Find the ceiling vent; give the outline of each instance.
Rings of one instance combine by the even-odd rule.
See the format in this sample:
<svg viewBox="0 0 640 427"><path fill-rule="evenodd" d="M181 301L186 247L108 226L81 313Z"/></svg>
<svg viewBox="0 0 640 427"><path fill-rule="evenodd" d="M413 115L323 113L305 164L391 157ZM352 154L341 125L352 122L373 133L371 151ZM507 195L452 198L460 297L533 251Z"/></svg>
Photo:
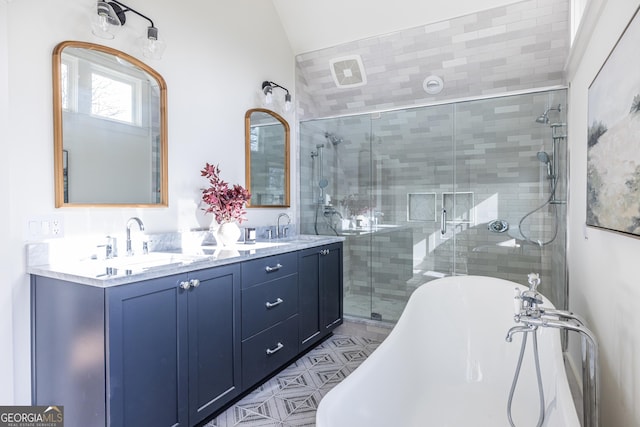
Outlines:
<svg viewBox="0 0 640 427"><path fill-rule="evenodd" d="M358 55L351 55L330 60L330 67L332 76L337 87L342 88L351 88L365 85L367 81L361 57Z"/></svg>

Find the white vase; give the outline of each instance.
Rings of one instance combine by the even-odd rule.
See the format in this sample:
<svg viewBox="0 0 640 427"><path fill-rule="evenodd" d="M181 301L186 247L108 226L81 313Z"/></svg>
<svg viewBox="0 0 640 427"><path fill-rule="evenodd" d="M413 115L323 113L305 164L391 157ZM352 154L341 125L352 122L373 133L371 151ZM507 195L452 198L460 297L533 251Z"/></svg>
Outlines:
<svg viewBox="0 0 640 427"><path fill-rule="evenodd" d="M216 232L216 241L219 246L232 246L236 244L241 235L241 231L236 222L228 222L220 224Z"/></svg>

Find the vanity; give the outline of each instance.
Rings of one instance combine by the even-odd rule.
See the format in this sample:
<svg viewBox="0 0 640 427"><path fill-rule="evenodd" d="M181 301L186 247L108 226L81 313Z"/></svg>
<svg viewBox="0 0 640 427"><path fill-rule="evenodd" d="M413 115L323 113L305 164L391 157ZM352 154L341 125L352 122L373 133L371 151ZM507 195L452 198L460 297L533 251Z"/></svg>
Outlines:
<svg viewBox="0 0 640 427"><path fill-rule="evenodd" d="M160 254L154 252L130 259L96 260L28 266L31 277L32 349L32 403L39 405L63 405L68 426L193 426L212 416L324 339L342 322L343 257L341 237L319 236L296 236L273 245L239 246L230 252L217 250L212 254L180 252Z"/></svg>
<svg viewBox="0 0 640 427"><path fill-rule="evenodd" d="M142 220L127 223L125 256L115 257L115 238L108 235L102 247L102 256L77 256L77 244L54 242L28 245L28 273L31 277L32 405L64 405L66 426L194 426L216 414L328 336L343 320L343 237L299 236L228 247L205 247L188 232L169 237L180 245L151 249L146 240L140 254L131 251L130 224L143 231ZM160 74L142 61L109 47L81 41L60 42L53 50L55 208L159 208L168 206L167 84ZM245 114L246 184L254 196L247 208L290 208L289 124L274 111L256 108ZM281 228L279 215L274 236L287 236L289 222Z"/></svg>

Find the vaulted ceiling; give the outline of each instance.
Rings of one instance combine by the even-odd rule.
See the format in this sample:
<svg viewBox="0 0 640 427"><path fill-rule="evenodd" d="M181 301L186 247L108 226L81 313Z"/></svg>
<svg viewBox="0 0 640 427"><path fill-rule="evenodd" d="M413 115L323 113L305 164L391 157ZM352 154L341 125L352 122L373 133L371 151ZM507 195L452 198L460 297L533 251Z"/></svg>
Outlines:
<svg viewBox="0 0 640 427"><path fill-rule="evenodd" d="M437 22L495 7L518 2L518 0L456 0L450 1L431 0L272 0L277 10L295 55L374 36L385 34L430 23Z"/></svg>

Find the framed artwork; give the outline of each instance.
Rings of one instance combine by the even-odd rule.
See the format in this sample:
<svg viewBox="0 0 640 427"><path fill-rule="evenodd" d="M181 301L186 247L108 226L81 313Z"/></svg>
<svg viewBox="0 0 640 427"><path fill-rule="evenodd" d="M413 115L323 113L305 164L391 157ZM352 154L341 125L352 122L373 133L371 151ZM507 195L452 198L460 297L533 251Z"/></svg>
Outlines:
<svg viewBox="0 0 640 427"><path fill-rule="evenodd" d="M586 225L640 237L640 56L637 51L640 44L640 17L638 9L599 71L589 88L588 95L587 204Z"/></svg>

